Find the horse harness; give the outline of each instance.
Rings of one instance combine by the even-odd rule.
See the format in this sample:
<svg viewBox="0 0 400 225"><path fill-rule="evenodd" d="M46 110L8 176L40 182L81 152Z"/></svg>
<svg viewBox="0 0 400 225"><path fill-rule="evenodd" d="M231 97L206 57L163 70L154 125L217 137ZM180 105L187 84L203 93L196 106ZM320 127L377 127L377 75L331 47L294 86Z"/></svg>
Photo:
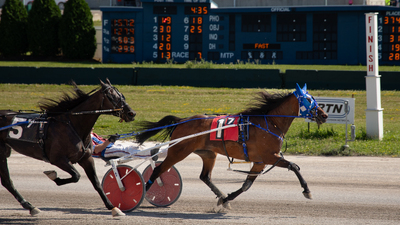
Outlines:
<svg viewBox="0 0 400 225"><path fill-rule="evenodd" d="M50 120L57 120L53 117L48 117L46 113L41 114L31 113L19 113L21 114L16 114L12 120L12 123L9 127L10 130L7 137L9 139L37 144L41 148L42 152L42 160L50 163L50 161L45 150L45 141L47 138L47 133L49 125ZM58 120L57 121L65 123L69 125L76 136L84 146L83 142L72 126L69 121ZM89 144L83 149L85 149L81 157L76 161L78 162L85 156L88 149L90 150L91 141Z"/></svg>
<svg viewBox="0 0 400 225"><path fill-rule="evenodd" d="M249 138L249 116L243 116L241 115L239 116L238 125L239 132L238 137L238 142L242 144L243 148L244 155L245 159L246 162L250 162L249 161L246 142ZM225 144L224 135L222 135L222 140L223 148L227 157L229 162L232 164L233 162L233 158L229 158L229 155L226 148Z"/></svg>
<svg viewBox="0 0 400 225"><path fill-rule="evenodd" d="M247 149L246 141L249 140L249 125L252 125L268 133L273 135L278 138L283 142L284 138L284 136L283 132L279 129L277 125L275 124L270 120L269 121L275 128L279 130L281 134L279 135L276 134L272 132L269 128L268 123L267 116L264 116L264 118L267 128L264 128L260 126L262 125L257 125L251 122L250 121L250 116L247 116L239 115L238 126L239 131L239 135L238 142L242 144L244 155L245 160L246 162L250 162ZM224 150L230 164L233 164L234 158L230 158L225 145L224 135L222 135L222 142ZM280 154L281 156L269 169L262 173L263 174L267 173L268 172L273 168L284 158L282 152ZM261 174L261 173L253 173L246 171L237 170L233 170L233 171L243 173L245 173L249 175L257 176ZM286 149L287 147L287 142L286 144ZM258 162L253 162L256 163Z"/></svg>
<svg viewBox="0 0 400 225"><path fill-rule="evenodd" d="M123 109L125 106L125 98L123 94L119 92L120 91L116 88L112 86L109 86L103 90L103 97L102 102L100 108L103 108L104 98L104 96L106 96L113 106L113 109L109 110L114 116L120 117L121 113L123 113ZM111 89L113 89L117 94L118 95L116 99L115 96L112 96L109 91ZM122 106L117 106L120 104Z"/></svg>
<svg viewBox="0 0 400 225"><path fill-rule="evenodd" d="M247 149L246 141L250 140L249 139L249 125L252 125L264 131L273 135L283 141L284 137L284 135L282 131L278 128L276 124L274 124L270 119L269 121L275 128L279 130L280 134L281 135L278 135L274 133L270 130L268 125L267 116L264 116L264 118L267 128L264 128L251 122L250 121L250 116L247 116L239 115L238 125L239 133L238 142L242 144L244 155L244 156L246 162L250 162ZM222 135L222 139L223 147L225 152L228 157L229 162L232 163L234 158L230 159L229 157L226 148L225 144L224 135Z"/></svg>

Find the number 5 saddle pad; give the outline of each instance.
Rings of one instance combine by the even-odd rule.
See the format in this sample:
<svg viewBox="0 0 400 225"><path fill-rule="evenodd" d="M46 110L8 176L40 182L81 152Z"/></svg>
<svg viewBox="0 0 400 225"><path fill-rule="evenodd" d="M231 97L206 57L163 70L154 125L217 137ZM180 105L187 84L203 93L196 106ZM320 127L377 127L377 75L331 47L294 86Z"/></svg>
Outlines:
<svg viewBox="0 0 400 225"><path fill-rule="evenodd" d="M7 138L14 139L16 139L20 141L26 141L36 143L38 142L38 140L42 139L44 135L47 122L46 118L41 118L42 115L38 114L22 114L15 116L13 119L12 124L16 124L19 122L28 122L30 123L22 124L17 126L13 126L13 127L9 129L8 136Z"/></svg>

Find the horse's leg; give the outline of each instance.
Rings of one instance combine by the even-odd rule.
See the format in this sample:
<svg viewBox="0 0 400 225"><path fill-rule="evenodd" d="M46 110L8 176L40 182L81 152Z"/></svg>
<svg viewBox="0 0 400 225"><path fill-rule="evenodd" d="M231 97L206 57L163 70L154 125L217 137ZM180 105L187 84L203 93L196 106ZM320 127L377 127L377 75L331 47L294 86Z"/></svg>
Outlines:
<svg viewBox="0 0 400 225"><path fill-rule="evenodd" d="M177 150L176 148L178 148L175 146L173 148L168 149L168 154L164 161L161 164L154 168L153 172L150 177L148 181L146 181L146 191L148 191L154 182L159 176L170 168L178 162L182 160L188 156L192 151L185 151L182 149ZM172 154L172 152L179 152L179 154ZM180 144L180 146L184 146L186 145Z"/></svg>
<svg viewBox="0 0 400 225"><path fill-rule="evenodd" d="M31 215L34 216L41 212L40 211L39 209L33 206L21 196L19 192L16 190L10 177L8 168L7 163L7 158L1 156L0 159L0 172L1 182L4 187L9 191L22 206L24 208L29 210Z"/></svg>
<svg viewBox="0 0 400 225"><path fill-rule="evenodd" d="M261 163L254 163L250 171L250 173L247 177L241 188L236 191L232 193L228 194L228 196L224 198L223 197L219 199L218 204L219 205L223 204L224 207L230 209L229 201L231 201L241 194L242 193L246 191L250 188L254 181L264 168L265 166L265 164Z"/></svg>
<svg viewBox="0 0 400 225"><path fill-rule="evenodd" d="M44 173L59 186L64 185L70 183L74 183L78 182L80 178L80 174L79 173L71 163L68 159L61 159L56 162L53 162L51 163L71 175L71 178L62 179L58 177L55 171L45 171Z"/></svg>
<svg viewBox="0 0 400 225"><path fill-rule="evenodd" d="M285 168L287 168L295 173L298 178L302 188L304 189L303 194L307 199L312 199L312 196L310 191L306 182L300 173L300 167L296 164L288 161L282 158L278 163L277 166ZM279 159L278 156L277 159Z"/></svg>
<svg viewBox="0 0 400 225"><path fill-rule="evenodd" d="M212 169L213 169L215 164L217 153L211 151L203 150L198 150L194 152L199 155L202 159L203 163L203 167L202 171L200 175L200 179L211 189L218 198L226 198L227 196L223 193L212 183L211 178Z"/></svg>
<svg viewBox="0 0 400 225"><path fill-rule="evenodd" d="M84 169L87 176L91 182L94 188L98 193L103 201L108 210L112 210L112 215L115 216L121 216L126 215L116 207L113 206L113 205L106 196L101 186L96 173L94 161L92 157L88 157L78 162L79 165Z"/></svg>

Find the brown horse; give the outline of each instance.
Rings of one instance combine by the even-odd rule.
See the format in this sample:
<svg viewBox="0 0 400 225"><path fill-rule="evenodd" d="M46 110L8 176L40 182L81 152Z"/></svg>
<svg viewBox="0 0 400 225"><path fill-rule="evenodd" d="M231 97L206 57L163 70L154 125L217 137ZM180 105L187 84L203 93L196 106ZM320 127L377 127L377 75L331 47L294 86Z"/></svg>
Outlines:
<svg viewBox="0 0 400 225"><path fill-rule="evenodd" d="M121 118L127 122L133 121L136 114L126 102L124 96L107 80L107 84L100 81L102 87L89 93L85 93L78 88L74 82L75 88L71 96L65 93L59 101L46 99L38 105L45 112L41 114L25 113L16 112L9 110L4 110L0 111L0 175L2 184L17 200L21 204L23 208L30 210L30 215L36 215L41 211L33 206L20 195L13 185L11 181L7 164L7 159L11 154L11 149L30 157L48 162L54 165L70 174L71 178L62 179L58 177L55 171L48 171L47 175L58 185L62 185L74 182L78 182L80 175L73 165L77 163L84 168L85 172L95 189L101 197L104 203L109 210L113 209L113 215L124 215L119 209L113 206L104 193L98 180L94 165L94 161L91 155L92 149L90 134L91 130L101 113L110 113Z"/></svg>
<svg viewBox="0 0 400 225"><path fill-rule="evenodd" d="M146 184L146 190L149 190L155 179L172 166L187 157L192 151L202 157L203 167L200 178L203 182L209 186L219 199L218 205L223 204L224 207L230 208L229 201L234 199L243 192L248 190L258 175L262 173L266 165L270 165L287 168L295 173L304 189L303 193L305 197L311 199L311 194L305 181L299 172L300 168L294 163L284 160L280 153L284 137L288 130L294 118L301 116L310 118L314 120L319 124L326 122L327 114L320 108L315 100L306 90L306 86L302 89L297 85L295 92L282 94L278 93L272 94L265 92L259 93L258 102L251 107L239 113L229 116L232 118L249 118L241 126L249 125L248 132L248 139L244 138L237 141L210 141L211 136L219 135L224 132L217 132L186 139L174 145L168 149L168 154L164 161L155 169ZM210 130L211 125L214 117L210 117L203 115L198 115L183 119L173 116L167 116L157 122L142 122L142 128L147 130L139 133L136 137L138 142L142 143L152 136L163 130L163 135L158 136L165 138L170 134L171 141L183 137L205 131ZM227 155L229 157L253 162L253 165L242 187L233 193L226 195L221 192L211 181L211 176L212 170L215 164L217 154Z"/></svg>

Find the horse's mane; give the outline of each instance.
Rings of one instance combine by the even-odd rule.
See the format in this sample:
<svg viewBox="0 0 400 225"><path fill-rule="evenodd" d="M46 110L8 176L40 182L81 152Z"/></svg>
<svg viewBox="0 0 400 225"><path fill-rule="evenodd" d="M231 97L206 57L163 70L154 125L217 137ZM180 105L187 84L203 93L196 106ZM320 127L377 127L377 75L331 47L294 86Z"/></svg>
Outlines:
<svg viewBox="0 0 400 225"><path fill-rule="evenodd" d="M265 115L282 104L284 102L291 96L292 92L280 93L270 93L265 91L263 92L256 93L259 95L255 97L256 102L250 105L250 107L239 113L237 114L250 115Z"/></svg>
<svg viewBox="0 0 400 225"><path fill-rule="evenodd" d="M59 114L70 111L71 110L85 101L90 97L90 94L94 92L97 88L87 93L86 93L78 88L76 84L72 80L71 84L75 86L74 87L69 93L65 92L63 94L59 99L60 100L55 100L47 98L44 99L38 103L38 107L42 110L47 112L46 113L50 115L53 114Z"/></svg>

